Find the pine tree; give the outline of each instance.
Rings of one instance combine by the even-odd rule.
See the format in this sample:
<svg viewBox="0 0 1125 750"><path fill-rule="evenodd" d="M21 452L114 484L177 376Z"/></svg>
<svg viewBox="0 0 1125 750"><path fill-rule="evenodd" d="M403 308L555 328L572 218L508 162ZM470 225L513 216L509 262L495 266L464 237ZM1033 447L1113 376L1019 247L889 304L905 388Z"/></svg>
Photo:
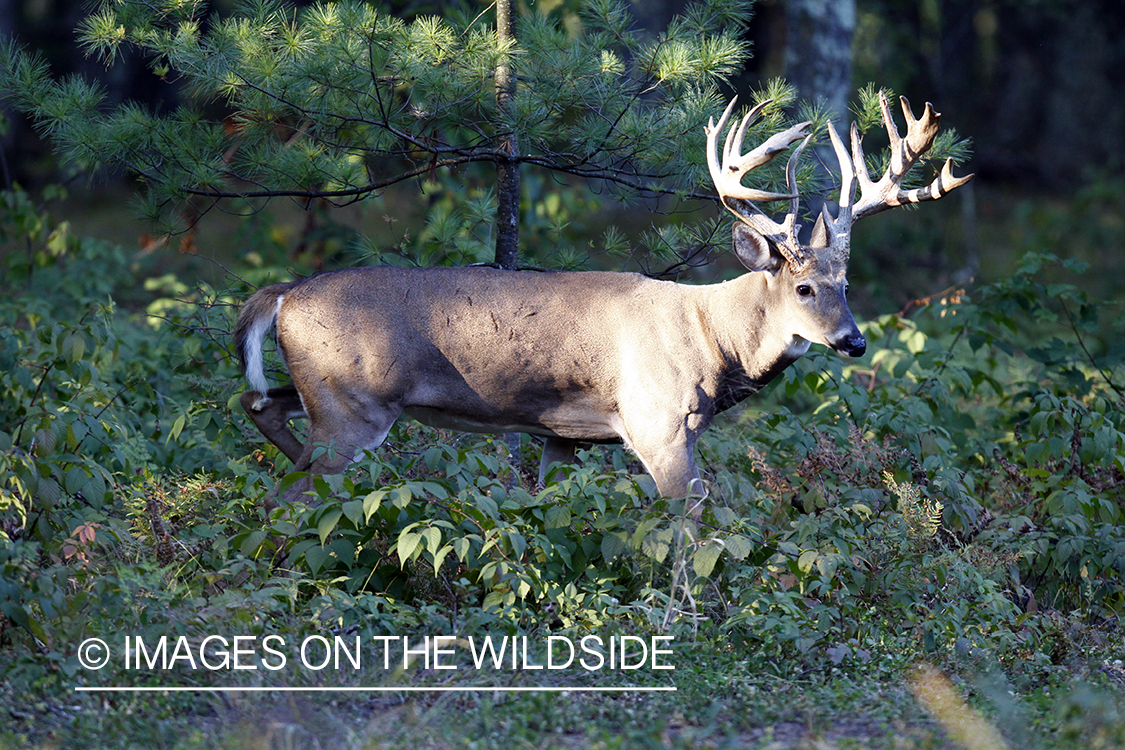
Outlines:
<svg viewBox="0 0 1125 750"><path fill-rule="evenodd" d="M404 22L354 0L318 4L301 10L274 0L249 1L227 17L212 16L198 0L156 0L144 3L101 0L78 31L83 47L108 63L127 46L146 54L154 74L186 86L188 103L163 116L129 104L106 110L99 86L79 78L55 80L42 60L8 44L0 54L0 88L52 141L65 160L79 168L124 167L141 181L147 218L174 222L186 201L204 210L224 202L228 210L252 210L262 200L286 196L341 205L375 196L394 184L480 163L498 168L501 217L495 223L497 263L514 267L518 235L518 181L521 170L540 170L585 178L628 195L709 196L702 147L702 125L723 107L718 86L741 67L749 52L741 38L753 0L700 0L674 19L665 33L648 39L634 29L632 16L623 0L588 0L581 11L579 31L568 29L555 17L533 13L521 19L518 36L486 15L465 9ZM780 101L757 126L763 132L778 128L789 100L779 88ZM778 174L767 171L756 179L777 181Z"/></svg>

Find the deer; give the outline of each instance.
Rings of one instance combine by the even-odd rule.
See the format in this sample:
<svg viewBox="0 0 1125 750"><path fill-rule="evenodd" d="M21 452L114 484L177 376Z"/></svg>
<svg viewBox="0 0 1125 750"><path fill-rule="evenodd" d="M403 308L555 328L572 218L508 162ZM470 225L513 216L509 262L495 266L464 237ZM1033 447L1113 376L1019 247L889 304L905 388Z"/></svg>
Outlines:
<svg viewBox="0 0 1125 750"><path fill-rule="evenodd" d="M791 126L743 155L745 131L771 102L759 103L728 131L721 151L718 143L738 100L732 98L716 125L712 117L705 128L708 169L722 205L734 215L733 251L747 272L718 284L684 284L626 272L500 270L492 267L363 267L332 271L259 289L241 308L235 327L235 347L251 389L240 396L240 404L260 431L302 472L333 475L384 442L395 420L404 415L432 427L487 433L528 433L545 439L538 479L543 486L553 463L574 462L578 444L625 444L650 474L661 497L685 502L685 510L698 519L707 490L694 457L697 442L716 416L762 389L817 342L848 358L863 356L867 344L846 302L851 230L855 221L893 207L939 199L974 176L954 177L949 159L929 186L906 190L902 179L935 142L940 116L928 102L918 119L905 97L900 98L908 133L901 137L885 96L881 96L882 119L890 141L891 161L878 182L869 178L857 124L851 123L849 151L830 122L827 131L841 170L841 189L835 218L824 205L806 244L799 242L797 165L812 136L809 121ZM745 187L743 177L793 147L786 168L785 194ZM272 330L293 384L270 389L263 366L263 341ZM780 221L767 215L757 204L785 200L790 204ZM308 482L291 484L283 499L288 503L306 499ZM310 420L304 444L292 433L288 422L301 417Z"/></svg>

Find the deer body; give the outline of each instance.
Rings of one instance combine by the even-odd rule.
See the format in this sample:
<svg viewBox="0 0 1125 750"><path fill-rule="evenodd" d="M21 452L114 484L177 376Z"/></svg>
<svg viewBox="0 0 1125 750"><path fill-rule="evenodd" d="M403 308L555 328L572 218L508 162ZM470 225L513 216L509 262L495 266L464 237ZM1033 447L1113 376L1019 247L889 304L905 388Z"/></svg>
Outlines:
<svg viewBox="0 0 1125 750"><path fill-rule="evenodd" d="M971 177L953 178L948 163L930 186L907 191L899 187L907 171L931 147L939 118L929 105L919 120L902 100L910 131L900 139L883 98L883 116L891 141L891 164L877 184L868 178L857 129L852 125L850 155L832 127L828 130L842 169L838 216L822 211L807 246L797 241L796 163L809 138L805 122L775 135L744 156L740 151L747 126L766 103L747 114L720 151L717 142L735 103L707 131L709 168L724 205L740 219L733 227L733 249L748 273L722 284L690 286L624 273L503 271L485 268L363 268L333 272L260 290L242 307L236 327L236 346L252 388L240 401L259 429L305 472L341 472L358 452L381 445L395 420L404 414L432 426L478 432L524 432L546 437L539 481L552 461L573 459L575 442L623 443L638 455L665 498L705 496L692 451L714 416L762 388L816 342L849 356L863 355L866 346L846 302L846 273L852 221L894 206L939 198ZM767 193L742 186L743 176L804 138L786 167L788 194ZM273 328L294 385L269 389L262 366L262 342ZM790 207L781 223L765 216L753 202L790 200ZM288 420L304 416L311 422L304 444L289 431ZM289 499L300 499L306 483L293 484Z"/></svg>
<svg viewBox="0 0 1125 750"><path fill-rule="evenodd" d="M243 307L235 340L257 391L247 405L256 422L273 407L285 410L285 419L305 413L312 420L308 442L293 459L298 470L339 471L360 450L377 448L400 414L436 427L476 432L526 432L554 440L549 456L565 455L565 442L624 443L638 454L666 497L685 496L698 476L691 451L715 414L757 391L808 349L809 341L775 322L764 273L751 273L721 284L692 286L623 273L502 271L488 268L383 268L344 270L262 289ZM260 372L261 342L272 323L303 406L269 393ZM311 459L316 443L335 443L335 455ZM860 336L845 305L841 325L847 335Z"/></svg>

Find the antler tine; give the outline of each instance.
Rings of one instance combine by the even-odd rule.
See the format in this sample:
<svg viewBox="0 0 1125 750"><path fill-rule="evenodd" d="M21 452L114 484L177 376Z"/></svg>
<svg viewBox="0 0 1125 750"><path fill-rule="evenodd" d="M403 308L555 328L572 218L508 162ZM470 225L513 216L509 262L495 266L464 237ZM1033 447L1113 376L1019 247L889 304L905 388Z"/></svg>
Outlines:
<svg viewBox="0 0 1125 750"><path fill-rule="evenodd" d="M737 128L732 128L728 133L724 146L723 155L724 163L728 162L731 154L735 154L740 160L737 167L740 178L757 164L751 165L747 163L753 152L745 158L741 157L742 142L749 126L772 100L767 100L760 103L744 116ZM731 101L732 106L737 100L737 96Z"/></svg>
<svg viewBox="0 0 1125 750"><path fill-rule="evenodd" d="M728 132L723 146L720 165L717 137L725 128L736 103L736 97L727 106L717 125L710 118L705 131L707 138L707 160L710 173L723 204L743 222L774 241L775 245L795 264L803 263L803 256L794 231L798 199L795 176L797 160L811 136L806 133L809 122L800 123L772 136L745 156L741 154L743 140L748 127L772 100L761 102L742 118L739 124ZM802 137L806 140L791 157L787 166L787 193L778 193L753 189L742 185L742 178L750 171L770 161ZM773 201L790 200L790 209L782 223L774 221L754 205L752 201ZM731 204L732 198L740 204Z"/></svg>
<svg viewBox="0 0 1125 750"><path fill-rule="evenodd" d="M796 140L805 134L804 130L810 123L802 123L772 136L748 154L741 155L742 142L747 129L753 121L772 100L768 100L759 104L743 117L738 127L730 130L727 135L722 152L722 164L718 161L717 135L724 129L737 100L736 96L728 105L716 126L710 117L706 130L708 167L720 197L752 201L770 201L790 199L794 196L790 193L777 193L753 189L742 185L741 180L750 171L768 162L785 150Z"/></svg>
<svg viewBox="0 0 1125 750"><path fill-rule="evenodd" d="M820 248L830 248L846 262L850 253L850 228L853 221L853 209L857 179L857 169L833 123L828 122L828 134L841 169L841 185L837 218L833 218L826 203L821 209L821 213L814 228L812 246ZM851 134L853 145L858 141L858 130L854 122L851 128ZM860 155L858 162L866 179L867 175Z"/></svg>
<svg viewBox="0 0 1125 750"><path fill-rule="evenodd" d="M929 200L936 200L971 180L974 174L959 177L955 177L952 172L953 159L949 158L943 165L941 172L928 186L910 190L900 193L903 203L914 203Z"/></svg>
<svg viewBox="0 0 1125 750"><path fill-rule="evenodd" d="M880 94L879 102L883 122L889 138L891 154L889 166L877 182L872 181L867 169L858 126L853 122L850 129L850 151L832 123L828 123L829 136L841 169L841 188L836 219L824 206L813 230L811 244L804 248L797 239L799 199L796 182L796 172L800 157L812 138L807 131L810 122L800 123L772 136L748 154L741 154L744 137L749 125L769 102L764 102L753 108L726 136L720 159L717 141L718 134L726 128L737 99L731 100L716 125L711 118L706 126L708 167L723 204L743 222L765 237L795 266L804 265L810 251L827 250L828 256L847 260L850 253L850 232L855 221L893 207L940 198L972 179L972 174L957 178L952 171L952 160L948 159L937 177L926 188L902 189L902 182L911 168L930 150L938 133L940 116L928 102L921 116L916 118L907 99L899 97L907 128L903 137L894 122L886 95ZM741 184L742 178L751 170L767 162L802 138L802 142L793 152L786 167L787 194L774 193L747 188ZM767 216L752 201L789 199L789 209L781 223Z"/></svg>
<svg viewBox="0 0 1125 750"><path fill-rule="evenodd" d="M888 135L890 156L889 174L904 174L905 168L904 159L905 155L902 148L902 140L896 125L891 114L888 100L884 93L879 91L879 100L882 122ZM912 110L906 117L909 132L914 120ZM909 110L908 106L903 108Z"/></svg>
<svg viewBox="0 0 1125 750"><path fill-rule="evenodd" d="M811 140L813 136L810 132L790 156L786 168L786 181L787 187L790 192L790 203L788 211L782 225L787 237L796 238L799 228L796 223L799 207L799 197L796 180L796 171L799 160L804 150Z"/></svg>
<svg viewBox="0 0 1125 750"><path fill-rule="evenodd" d="M839 209L836 222L841 224L850 223L851 219L851 213L855 198L855 189L857 181L857 166L837 132L831 120L828 124L829 137L841 169L841 183L840 196L838 201ZM858 132L856 125L852 122L851 133L853 145L857 142ZM861 155L859 162L859 168L864 170L863 177L868 178ZM825 213L826 220L831 220L831 216Z"/></svg>
<svg viewBox="0 0 1125 750"><path fill-rule="evenodd" d="M927 187L903 191L901 184L907 173L932 146L939 128L939 115L928 102L921 117L915 119L908 99L900 96L900 103L907 125L906 137L901 136L893 120L887 98L881 92L880 103L882 117L890 143L891 155L890 164L877 184L871 180L866 168L858 129L853 122L851 134L852 152L849 160L861 190L861 196L854 208L851 222L893 207L942 197L972 179L973 174L956 178L952 173L951 159L947 161L938 177ZM844 172L844 155L837 149Z"/></svg>

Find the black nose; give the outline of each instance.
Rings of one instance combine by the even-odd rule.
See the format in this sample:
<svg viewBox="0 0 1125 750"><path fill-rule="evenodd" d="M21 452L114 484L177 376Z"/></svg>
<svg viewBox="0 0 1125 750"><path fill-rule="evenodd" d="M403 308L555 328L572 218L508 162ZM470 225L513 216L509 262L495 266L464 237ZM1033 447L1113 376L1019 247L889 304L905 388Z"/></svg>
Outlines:
<svg viewBox="0 0 1125 750"><path fill-rule="evenodd" d="M843 341L839 342L835 348L840 352L852 357L860 357L866 352L866 339L861 335L857 334L846 337Z"/></svg>

